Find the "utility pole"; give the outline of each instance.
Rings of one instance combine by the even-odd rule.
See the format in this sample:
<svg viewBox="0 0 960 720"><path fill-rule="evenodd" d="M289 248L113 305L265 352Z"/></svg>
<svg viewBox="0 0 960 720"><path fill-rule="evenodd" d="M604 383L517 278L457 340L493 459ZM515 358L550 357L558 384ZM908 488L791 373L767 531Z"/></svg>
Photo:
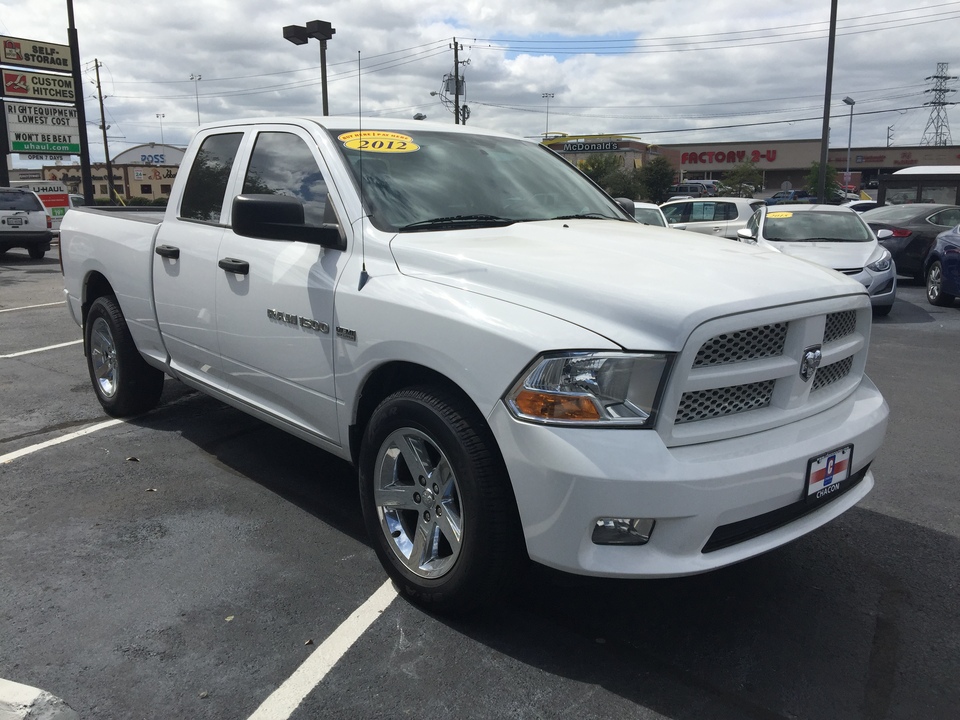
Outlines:
<svg viewBox="0 0 960 720"><path fill-rule="evenodd" d="M458 52L462 47L454 36L452 46L454 53L454 112L456 124L461 124L460 99L460 85L459 64Z"/></svg>
<svg viewBox="0 0 960 720"><path fill-rule="evenodd" d="M105 116L99 69L101 63L95 58L96 82L101 121L100 125L103 140L105 157L105 164L107 179L108 197L111 205L115 204L114 199L115 190L114 189L112 167L108 145L107 131L108 127L105 122Z"/></svg>
<svg viewBox="0 0 960 720"><path fill-rule="evenodd" d="M818 202L822 203L826 201L826 170L830 129L829 125L832 88L832 81L836 33L838 0L831 0L831 13L830 18L824 105L818 180L817 193Z"/></svg>

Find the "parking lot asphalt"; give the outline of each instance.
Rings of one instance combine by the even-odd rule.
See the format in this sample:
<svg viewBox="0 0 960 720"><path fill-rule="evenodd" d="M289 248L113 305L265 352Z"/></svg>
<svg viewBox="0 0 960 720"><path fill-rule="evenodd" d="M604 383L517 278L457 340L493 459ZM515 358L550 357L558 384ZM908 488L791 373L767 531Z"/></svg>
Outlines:
<svg viewBox="0 0 960 720"><path fill-rule="evenodd" d="M387 596L362 622L354 618L383 588L385 577L363 533L353 467L169 379L159 409L132 421L108 424L90 389L77 329L65 314L57 260L32 261L11 250L0 264L0 678L44 689L68 703L83 718L425 718L803 718L951 718L960 704L960 604L956 603L960 536L960 469L954 440L959 398L960 307L932 308L919 286L903 284L892 314L875 322L868 371L892 407L887 442L874 466L878 486L860 505L810 536L749 562L701 576L657 581L601 580L560 576L537 567L487 615L453 622ZM297 705L264 705L280 690L294 693L298 670L328 652L333 662L305 682ZM327 643L357 629L344 648Z"/></svg>

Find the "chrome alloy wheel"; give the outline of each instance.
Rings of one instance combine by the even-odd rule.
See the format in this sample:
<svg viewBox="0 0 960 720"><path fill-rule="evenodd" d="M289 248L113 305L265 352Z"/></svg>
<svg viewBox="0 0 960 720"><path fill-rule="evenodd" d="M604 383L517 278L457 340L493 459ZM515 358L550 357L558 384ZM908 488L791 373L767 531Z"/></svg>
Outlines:
<svg viewBox="0 0 960 720"><path fill-rule="evenodd" d="M935 303L940 298L942 289L942 268L939 262L935 262L929 269L927 277L927 295L928 299L931 303Z"/></svg>
<svg viewBox="0 0 960 720"><path fill-rule="evenodd" d="M461 552L463 517L460 493L456 477L450 462L435 442L426 434L413 428L403 427L390 434L381 446L375 465L374 499L382 530L391 549L410 572L422 578L440 578L453 568Z"/></svg>
<svg viewBox="0 0 960 720"><path fill-rule="evenodd" d="M117 350L110 326L103 317L97 317L94 321L91 329L90 342L90 350L93 371L99 391L105 398L112 398L117 391L119 376L119 370L117 356Z"/></svg>

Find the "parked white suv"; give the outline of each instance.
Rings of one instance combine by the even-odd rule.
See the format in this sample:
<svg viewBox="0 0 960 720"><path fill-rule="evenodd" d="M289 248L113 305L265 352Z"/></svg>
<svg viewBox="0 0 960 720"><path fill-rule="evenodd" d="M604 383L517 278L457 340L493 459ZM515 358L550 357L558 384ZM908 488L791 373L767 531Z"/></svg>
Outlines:
<svg viewBox="0 0 960 720"><path fill-rule="evenodd" d="M737 231L746 227L755 210L764 206L764 201L747 198L729 198L705 198L669 201L663 204L661 208L671 228L687 230L714 236L732 239L737 239Z"/></svg>
<svg viewBox="0 0 960 720"><path fill-rule="evenodd" d="M12 248L25 248L32 259L41 259L50 248L52 237L52 219L35 192L26 189L5 187L0 189L0 255Z"/></svg>

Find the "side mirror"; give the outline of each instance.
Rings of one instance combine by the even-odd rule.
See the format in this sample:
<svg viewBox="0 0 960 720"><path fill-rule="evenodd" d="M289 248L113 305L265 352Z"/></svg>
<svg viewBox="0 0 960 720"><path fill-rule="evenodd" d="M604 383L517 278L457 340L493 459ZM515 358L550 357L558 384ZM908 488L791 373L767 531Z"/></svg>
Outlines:
<svg viewBox="0 0 960 720"><path fill-rule="evenodd" d="M634 217L635 205L634 200L627 198L614 198L618 204L631 218Z"/></svg>
<svg viewBox="0 0 960 720"><path fill-rule="evenodd" d="M273 240L296 241L317 244L323 247L343 250L346 246L345 237L338 223L325 223L319 226L305 223L303 204L299 199L287 196L266 194L248 194L235 196L232 206L232 228L235 233L242 236ZM327 201L327 208L331 210L329 195ZM325 218L333 212L325 212Z"/></svg>
<svg viewBox="0 0 960 720"><path fill-rule="evenodd" d="M886 229L881 229L876 232L877 239L881 240L889 238L893 236L893 231L885 228Z"/></svg>
<svg viewBox="0 0 960 720"><path fill-rule="evenodd" d="M754 234L750 229L746 228L742 228L737 231L738 241L745 242L751 244L757 244L756 238Z"/></svg>

